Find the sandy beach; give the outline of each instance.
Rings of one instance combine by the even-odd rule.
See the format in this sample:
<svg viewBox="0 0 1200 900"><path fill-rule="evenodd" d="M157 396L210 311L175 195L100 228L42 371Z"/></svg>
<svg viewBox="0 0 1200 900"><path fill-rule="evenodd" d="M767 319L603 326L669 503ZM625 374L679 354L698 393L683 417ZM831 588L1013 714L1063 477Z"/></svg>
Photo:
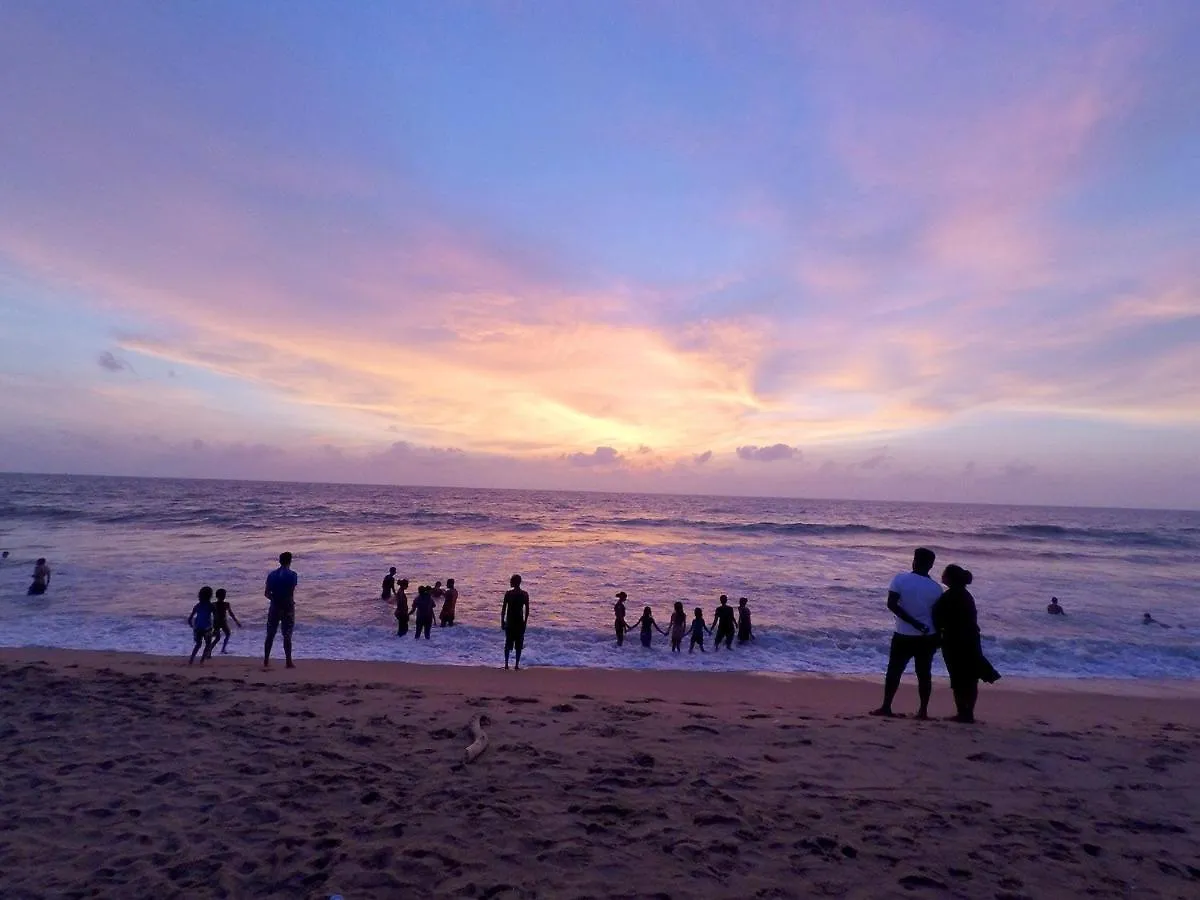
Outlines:
<svg viewBox="0 0 1200 900"><path fill-rule="evenodd" d="M302 660L300 669L263 672L251 659L223 658L189 669L179 658L25 649L0 651L6 711L0 722L0 886L6 898L165 897L570 897L1195 897L1200 891L1200 694L1188 684L1069 690L1029 681L984 690L977 726L870 718L880 687L871 681L811 677L541 669L512 673L484 669ZM489 749L465 766L466 725L477 712L488 716ZM932 708L938 717L951 712L950 690L939 681ZM914 686L906 680L896 708L915 707Z"/></svg>

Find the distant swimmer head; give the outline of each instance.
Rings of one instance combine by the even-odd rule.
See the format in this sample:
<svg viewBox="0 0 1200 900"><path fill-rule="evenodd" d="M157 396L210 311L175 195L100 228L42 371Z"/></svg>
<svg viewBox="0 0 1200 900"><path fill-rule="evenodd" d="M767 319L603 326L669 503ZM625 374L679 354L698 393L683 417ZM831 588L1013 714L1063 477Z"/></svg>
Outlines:
<svg viewBox="0 0 1200 900"><path fill-rule="evenodd" d="M652 615L652 608L648 605L644 606L643 615L648 616Z"/></svg>
<svg viewBox="0 0 1200 900"><path fill-rule="evenodd" d="M744 597L739 597L739 606L744 607L748 604L748 598Z"/></svg>
<svg viewBox="0 0 1200 900"><path fill-rule="evenodd" d="M434 589L440 589L442 586L442 582L439 580L435 582Z"/></svg>
<svg viewBox="0 0 1200 900"><path fill-rule="evenodd" d="M201 602L206 602L211 601L213 594L213 589L209 586L205 586L200 589L198 596Z"/></svg>
<svg viewBox="0 0 1200 900"><path fill-rule="evenodd" d="M676 601L674 604L674 611L678 614L683 614L684 610L683 601Z"/></svg>
<svg viewBox="0 0 1200 900"><path fill-rule="evenodd" d="M728 599L727 595L722 594L719 598L720 605L725 605L728 603Z"/></svg>
<svg viewBox="0 0 1200 900"><path fill-rule="evenodd" d="M1143 624L1150 624L1154 622L1154 620L1152 616L1149 612L1145 612L1143 616Z"/></svg>
<svg viewBox="0 0 1200 900"><path fill-rule="evenodd" d="M284 552L279 555L278 560L281 566L288 567L292 564L292 554L289 552Z"/></svg>
<svg viewBox="0 0 1200 900"><path fill-rule="evenodd" d="M446 583L447 588L453 588L455 584L455 579L449 578Z"/></svg>
<svg viewBox="0 0 1200 900"><path fill-rule="evenodd" d="M703 617L703 611L701 607L695 607L694 612L694 617L702 619Z"/></svg>
<svg viewBox="0 0 1200 900"><path fill-rule="evenodd" d="M389 574L393 575L394 576L397 572L397 568L393 566L389 568Z"/></svg>
<svg viewBox="0 0 1200 900"><path fill-rule="evenodd" d="M400 579L399 584L402 589L407 589L409 586L409 579Z"/></svg>
<svg viewBox="0 0 1200 900"><path fill-rule="evenodd" d="M227 592L225 588L221 588L216 590L215 595L217 600L224 600L227 596Z"/></svg>
<svg viewBox="0 0 1200 900"><path fill-rule="evenodd" d="M927 575L935 563L936 555L933 551L923 547L915 550L913 560L913 570L918 573Z"/></svg>
<svg viewBox="0 0 1200 900"><path fill-rule="evenodd" d="M623 601L627 599L627 595L625 591L620 591L616 593L615 597Z"/></svg>
<svg viewBox="0 0 1200 900"><path fill-rule="evenodd" d="M10 556L9 551L2 551L4 552L0 553L0 558L6 559Z"/></svg>
<svg viewBox="0 0 1200 900"><path fill-rule="evenodd" d="M518 574L513 574L510 579L510 587L516 588L520 586L522 582L522 576Z"/></svg>
<svg viewBox="0 0 1200 900"><path fill-rule="evenodd" d="M46 563L46 558L38 558L36 561L36 565L45 565Z"/></svg>
<svg viewBox="0 0 1200 900"><path fill-rule="evenodd" d="M942 583L950 587L966 587L972 583L973 577L971 572L955 564L951 564L945 568L942 574Z"/></svg>

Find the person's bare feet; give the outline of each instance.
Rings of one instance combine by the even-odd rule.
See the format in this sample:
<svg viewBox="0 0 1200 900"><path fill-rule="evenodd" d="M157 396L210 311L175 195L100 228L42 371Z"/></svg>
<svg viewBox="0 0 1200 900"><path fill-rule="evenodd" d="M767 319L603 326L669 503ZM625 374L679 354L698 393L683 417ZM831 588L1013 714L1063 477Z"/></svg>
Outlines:
<svg viewBox="0 0 1200 900"><path fill-rule="evenodd" d="M921 710L915 714L914 718L918 720L928 720L929 718L927 711Z"/></svg>
<svg viewBox="0 0 1200 900"><path fill-rule="evenodd" d="M289 669L295 669L296 667L294 663L290 661L286 663L286 668Z"/></svg>
<svg viewBox="0 0 1200 900"><path fill-rule="evenodd" d="M873 716L889 718L904 718L903 714L898 714L889 709L882 707L871 711L870 710L869 715Z"/></svg>

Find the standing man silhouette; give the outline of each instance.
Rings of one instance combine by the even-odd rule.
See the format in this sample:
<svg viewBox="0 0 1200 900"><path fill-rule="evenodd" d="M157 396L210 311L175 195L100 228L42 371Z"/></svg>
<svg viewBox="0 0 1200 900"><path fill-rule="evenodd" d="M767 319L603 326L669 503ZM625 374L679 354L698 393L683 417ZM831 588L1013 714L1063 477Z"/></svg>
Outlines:
<svg viewBox="0 0 1200 900"><path fill-rule="evenodd" d="M519 574L514 574L510 580L511 589L504 596L501 613L501 626L505 633L505 669L508 670L510 654L515 650L515 669L519 670L525 631L529 615L529 594L521 588L522 578Z"/></svg>
<svg viewBox="0 0 1200 900"><path fill-rule="evenodd" d="M295 621L295 611L294 594L298 581L298 575L291 569L292 555L289 551L279 555L279 567L267 576L264 594L269 601L266 636L264 651L264 670L269 668L273 642L277 631L281 631L287 669L295 668L292 658L292 637Z"/></svg>
<svg viewBox="0 0 1200 900"><path fill-rule="evenodd" d="M891 642L885 684L883 703L880 708L872 711L871 715L893 717L892 704L909 661L913 661L917 677L920 702L917 719L928 719L928 705L932 690L932 662L938 647L938 639L933 627L932 608L941 597L943 589L929 575L935 561L934 551L919 547L914 553L912 571L897 575L889 586L887 605L895 617L895 627Z"/></svg>

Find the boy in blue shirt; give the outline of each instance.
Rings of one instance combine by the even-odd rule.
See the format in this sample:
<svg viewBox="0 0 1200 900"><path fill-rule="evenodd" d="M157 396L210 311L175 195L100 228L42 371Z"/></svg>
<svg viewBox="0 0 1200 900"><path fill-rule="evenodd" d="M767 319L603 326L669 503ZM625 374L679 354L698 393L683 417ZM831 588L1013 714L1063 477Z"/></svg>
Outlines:
<svg viewBox="0 0 1200 900"><path fill-rule="evenodd" d="M214 608L212 603L213 591L211 587L205 585L199 592L198 601L188 618L188 624L192 627L195 644L189 660L189 665L194 663L197 654L203 645L204 651L201 657L201 664L210 657L212 649L216 642L213 632Z"/></svg>

